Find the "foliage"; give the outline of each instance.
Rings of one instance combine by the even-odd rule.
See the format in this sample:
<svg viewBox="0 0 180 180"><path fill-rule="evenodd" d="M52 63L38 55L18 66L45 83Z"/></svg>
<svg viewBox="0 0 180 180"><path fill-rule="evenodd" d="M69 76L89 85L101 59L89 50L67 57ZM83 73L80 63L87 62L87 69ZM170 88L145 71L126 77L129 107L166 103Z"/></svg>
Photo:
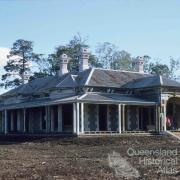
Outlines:
<svg viewBox="0 0 180 180"><path fill-rule="evenodd" d="M90 47L86 44L87 39L86 38L82 38L80 34L78 34L74 36L72 40L71 39L67 45L60 45L56 48L54 53L48 55L48 57L40 60L38 65L41 67L40 73L36 72L37 73L33 75L35 76L30 78L33 79L38 77L42 77L44 73L44 76L51 75L55 75L56 73L59 69L59 59L60 55L64 53L67 54L70 59L70 61L68 65L68 68L70 72L77 72L79 67L79 58L80 54L79 53L81 48L86 48ZM89 53L89 63L91 67L102 67L101 63L99 63L96 57L96 56L91 53Z"/></svg>
<svg viewBox="0 0 180 180"><path fill-rule="evenodd" d="M116 51L114 54L113 61L111 63L111 69L120 70L132 70L133 66L132 68L132 63L133 59L129 53L123 50L124 51Z"/></svg>
<svg viewBox="0 0 180 180"><path fill-rule="evenodd" d="M114 45L108 42L104 42L103 44L99 44L96 50L97 58L98 56L98 61L102 64L103 68L109 69L120 70L127 70L131 71L135 70L134 67L133 62L137 59L133 57L132 58L131 54L124 50L118 50L118 48ZM148 70L150 57L148 55L144 55L145 71L146 73Z"/></svg>
<svg viewBox="0 0 180 180"><path fill-rule="evenodd" d="M103 68L108 69L112 68L111 67L111 65L115 57L116 50L117 50L116 46L108 42L104 42L103 44L98 44L97 49L96 47L96 52L98 60L103 66Z"/></svg>
<svg viewBox="0 0 180 180"><path fill-rule="evenodd" d="M33 42L21 39L17 40L13 45L11 49L7 64L4 68L6 73L2 75L2 81L4 81L0 85L6 88L10 87L14 87L18 86L22 84L27 80L32 80L37 78L46 76L55 75L59 68L59 58L62 53L67 54L70 59L68 66L69 72L77 72L79 67L80 49L84 47L89 48L87 42L87 38L82 38L79 33L72 38L67 45L60 45L56 48L54 53L48 55L48 57L45 57L41 54L35 54L33 51ZM131 54L124 50L120 50L114 45L108 42L104 42L96 47L95 54L89 53L89 63L90 67L102 67L108 69L125 70L135 71L133 64L136 58L132 57ZM150 56L144 54L144 71L148 73L160 75L173 79L177 79L176 72L180 66L180 62L170 57L169 66L160 62L161 61L152 62ZM36 69L32 68L32 64L36 64Z"/></svg>
<svg viewBox="0 0 180 180"><path fill-rule="evenodd" d="M2 75L2 79L3 83L0 85L6 88L11 87L15 87L25 83L26 80L28 80L30 72L30 65L32 62L33 61L37 61L39 60L41 55L35 54L33 51L33 45L32 41L22 40L24 39L19 39L15 42L14 42L12 47L10 51L10 55L7 56L8 60L7 63L4 67L4 69L6 73Z"/></svg>
<svg viewBox="0 0 180 180"><path fill-rule="evenodd" d="M154 63L151 62L149 65L149 71L151 74L155 74L164 76L168 78L176 80L178 77L176 76L176 72L179 68L180 64L179 60L176 60L171 57L170 56L169 65L161 63L159 62L161 61L157 61Z"/></svg>

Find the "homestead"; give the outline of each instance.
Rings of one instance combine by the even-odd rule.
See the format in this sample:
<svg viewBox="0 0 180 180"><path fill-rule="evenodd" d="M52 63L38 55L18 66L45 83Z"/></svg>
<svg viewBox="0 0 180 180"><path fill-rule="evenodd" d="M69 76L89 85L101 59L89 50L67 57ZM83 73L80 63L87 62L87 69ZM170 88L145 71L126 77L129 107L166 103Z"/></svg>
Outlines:
<svg viewBox="0 0 180 180"><path fill-rule="evenodd" d="M47 133L56 134L54 133L65 134L69 133L76 135L99 133L112 133L116 134L128 132L159 132L169 130L180 130L180 83L161 76L144 73L144 60L140 57L137 58L135 64L135 72L118 70L113 70L97 68L90 68L88 64L89 55L87 49L83 48L81 54L79 61L79 72L75 73L69 73L67 67L69 59L66 54L62 54L59 59L60 69L58 73L54 76L39 78L20 86L5 93L0 96L0 132L6 134L26 134Z"/></svg>

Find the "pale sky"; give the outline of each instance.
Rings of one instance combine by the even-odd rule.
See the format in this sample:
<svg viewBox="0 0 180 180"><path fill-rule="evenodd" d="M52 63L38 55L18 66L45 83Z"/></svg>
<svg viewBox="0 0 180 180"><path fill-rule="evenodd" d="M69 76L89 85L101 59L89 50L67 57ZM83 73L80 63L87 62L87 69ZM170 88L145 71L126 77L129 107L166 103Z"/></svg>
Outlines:
<svg viewBox="0 0 180 180"><path fill-rule="evenodd" d="M61 44L65 44L78 32L83 36L87 36L91 50L94 50L97 44L108 41L118 46L120 50L125 50L132 54L132 56L140 56L146 54L154 58L161 58L166 64L170 56L176 58L180 57L180 0L88 0L7 0L0 0L0 66L4 65L5 58L3 58L4 54L7 54L7 48L11 48L13 42L20 38L33 41L35 52L45 54L52 53L57 46Z"/></svg>

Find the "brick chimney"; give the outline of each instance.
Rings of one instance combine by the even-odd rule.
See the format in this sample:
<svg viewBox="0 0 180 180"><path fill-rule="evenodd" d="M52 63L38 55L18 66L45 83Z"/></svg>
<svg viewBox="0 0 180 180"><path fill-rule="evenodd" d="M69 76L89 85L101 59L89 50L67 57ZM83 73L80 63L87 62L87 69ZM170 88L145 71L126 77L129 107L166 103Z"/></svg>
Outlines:
<svg viewBox="0 0 180 180"><path fill-rule="evenodd" d="M89 65L88 62L89 58L89 54L87 48L81 48L80 55L79 68L79 72L81 72L87 69L89 69Z"/></svg>
<svg viewBox="0 0 180 180"><path fill-rule="evenodd" d="M140 73L144 73L144 58L139 56L138 56L134 62L135 70Z"/></svg>
<svg viewBox="0 0 180 180"><path fill-rule="evenodd" d="M61 76L67 73L68 73L68 68L67 67L69 59L67 55L63 53L64 54L60 55L60 69L58 74L60 75L58 76Z"/></svg>

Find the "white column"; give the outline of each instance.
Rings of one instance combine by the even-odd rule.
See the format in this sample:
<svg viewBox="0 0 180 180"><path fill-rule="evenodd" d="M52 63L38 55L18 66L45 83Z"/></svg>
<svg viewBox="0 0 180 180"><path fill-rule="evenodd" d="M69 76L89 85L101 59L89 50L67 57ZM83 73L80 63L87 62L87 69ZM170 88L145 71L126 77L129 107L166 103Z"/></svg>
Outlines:
<svg viewBox="0 0 180 180"><path fill-rule="evenodd" d="M51 132L54 132L54 111L53 106L50 107L51 117Z"/></svg>
<svg viewBox="0 0 180 180"><path fill-rule="evenodd" d="M164 116L163 112L163 108L164 107L160 106L160 111L159 109L160 114L159 119L159 132L161 132L163 127L163 114Z"/></svg>
<svg viewBox="0 0 180 180"><path fill-rule="evenodd" d="M77 120L76 118L77 122L76 126L77 124L77 135L79 135L79 118L80 120L79 116L80 112L79 114L79 103L77 103L76 106L76 112Z"/></svg>
<svg viewBox="0 0 180 180"><path fill-rule="evenodd" d="M156 131L159 132L160 132L160 107L158 106L156 106Z"/></svg>
<svg viewBox="0 0 180 180"><path fill-rule="evenodd" d="M9 133L8 132L8 126L7 122L8 124L7 120L8 122L7 117L7 110L5 108L5 120L4 118L5 124L4 122L5 128L5 134Z"/></svg>
<svg viewBox="0 0 180 180"><path fill-rule="evenodd" d="M81 103L81 133L84 133L84 103Z"/></svg>
<svg viewBox="0 0 180 180"><path fill-rule="evenodd" d="M121 104L118 104L118 130L120 134L121 132Z"/></svg>
<svg viewBox="0 0 180 180"><path fill-rule="evenodd" d="M24 107L23 112L23 131L26 132L26 109Z"/></svg>
<svg viewBox="0 0 180 180"><path fill-rule="evenodd" d="M14 120L13 116L14 112L13 111L9 111L10 113L10 119L11 123L10 126L10 130L13 131L14 129Z"/></svg>
<svg viewBox="0 0 180 180"><path fill-rule="evenodd" d="M50 131L50 117L51 119L50 114L50 107L48 106L46 106L46 132L49 133Z"/></svg>
<svg viewBox="0 0 180 180"><path fill-rule="evenodd" d="M122 108L122 130L124 133L125 129L125 105L123 103Z"/></svg>
<svg viewBox="0 0 180 180"><path fill-rule="evenodd" d="M168 130L167 129L166 124L166 112L167 114L166 110L167 104L165 101L164 110L164 131Z"/></svg>
<svg viewBox="0 0 180 180"><path fill-rule="evenodd" d="M39 123L40 129L39 127L40 131L42 131L42 123L43 119L42 114L42 108L39 108Z"/></svg>
<svg viewBox="0 0 180 180"><path fill-rule="evenodd" d="M62 105L58 105L58 132L62 132Z"/></svg>
<svg viewBox="0 0 180 180"><path fill-rule="evenodd" d="M155 111L155 130L157 133L158 129L158 106L156 104Z"/></svg>
<svg viewBox="0 0 180 180"><path fill-rule="evenodd" d="M73 103L73 133L76 133L76 118L77 118L76 114L77 110L76 107L76 103Z"/></svg>
<svg viewBox="0 0 180 180"><path fill-rule="evenodd" d="M21 130L20 126L21 128L21 116L20 112L21 114L20 109L18 109L16 110L17 116L17 131L20 131Z"/></svg>

